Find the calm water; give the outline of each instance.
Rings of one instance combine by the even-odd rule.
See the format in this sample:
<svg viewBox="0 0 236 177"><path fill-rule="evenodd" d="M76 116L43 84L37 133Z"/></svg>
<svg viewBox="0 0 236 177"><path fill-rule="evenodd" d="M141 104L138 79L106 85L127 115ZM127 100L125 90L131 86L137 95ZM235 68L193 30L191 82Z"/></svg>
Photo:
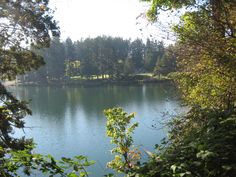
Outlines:
<svg viewBox="0 0 236 177"><path fill-rule="evenodd" d="M140 150L147 150L152 151L155 144L159 143L162 138L166 136L166 130L160 122L163 122L163 114L167 113L172 115L181 110L179 103L174 97L175 90L172 86L165 84L150 84L139 86L111 86L89 87L25 87L21 86L12 88L13 91L18 98L27 100L31 100L30 106L33 112L33 116L28 116L26 120L26 126L31 128L25 129L26 137L33 137L35 142L38 144L36 152L47 154L51 154L58 158L63 156L70 157L81 154L88 156L90 160L95 160L96 164L89 170L93 174L90 176L101 176L110 172L106 168L106 164L112 157L109 150L113 147L109 142L109 138L105 136L105 129L106 119L103 114L103 109L119 106L124 108L128 112L136 112L136 121L139 122L139 127L136 129L134 137L136 145L140 146ZM17 136L23 135L23 131L16 131Z"/></svg>

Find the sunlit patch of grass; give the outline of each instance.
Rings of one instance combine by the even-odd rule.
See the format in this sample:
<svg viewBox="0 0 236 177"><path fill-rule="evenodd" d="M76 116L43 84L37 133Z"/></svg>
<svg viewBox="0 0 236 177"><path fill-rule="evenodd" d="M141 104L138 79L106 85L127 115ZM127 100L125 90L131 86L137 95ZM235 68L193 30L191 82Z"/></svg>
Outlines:
<svg viewBox="0 0 236 177"><path fill-rule="evenodd" d="M153 77L153 73L138 73L140 74L135 74L137 75L146 76Z"/></svg>
<svg viewBox="0 0 236 177"><path fill-rule="evenodd" d="M135 77L135 79L140 80L147 80L151 79L162 80L166 80L171 79L167 76L161 75L153 75L153 73L140 73L136 74L130 75L126 78ZM84 77L80 76L75 76L69 78L72 80L82 81L93 80L98 80L109 79L113 77L107 74L105 75L92 75L87 77L83 76Z"/></svg>
<svg viewBox="0 0 236 177"><path fill-rule="evenodd" d="M70 77L70 79L75 80L94 80L107 79L111 77L107 74L105 75L92 75L88 77L82 76L84 77L80 76L74 76Z"/></svg>
<svg viewBox="0 0 236 177"><path fill-rule="evenodd" d="M153 76L154 79L161 80L167 80L171 79L167 76L161 75L157 75Z"/></svg>

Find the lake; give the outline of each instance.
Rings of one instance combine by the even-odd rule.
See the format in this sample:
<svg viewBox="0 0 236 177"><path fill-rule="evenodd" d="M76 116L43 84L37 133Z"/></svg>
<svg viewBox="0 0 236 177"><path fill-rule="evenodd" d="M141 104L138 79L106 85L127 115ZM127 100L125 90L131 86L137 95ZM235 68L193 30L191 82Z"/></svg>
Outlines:
<svg viewBox="0 0 236 177"><path fill-rule="evenodd" d="M92 174L89 176L101 176L110 172L106 167L106 162L110 161L113 157L110 152L112 146L109 139L105 134L106 119L103 114L103 110L107 108L118 107L123 107L128 113L135 112L136 116L135 121L139 123L139 127L135 130L134 137L134 144L138 146L142 150L153 151L155 144L159 143L162 138L166 136L167 131L163 124L167 119L181 111L180 103L176 98L176 89L171 84L158 84L135 85L121 86L108 86L86 87L56 87L22 86L11 87L10 89L19 99L30 100L30 107L33 111L33 115L26 118L26 124L25 137L33 137L35 142L38 144L35 151L44 154L51 154L57 158L64 157L71 157L77 155L85 155L89 157L89 160L95 160L96 164L92 166L89 170ZM16 131L17 136L24 135L23 131ZM143 159L147 158L144 152L142 156Z"/></svg>

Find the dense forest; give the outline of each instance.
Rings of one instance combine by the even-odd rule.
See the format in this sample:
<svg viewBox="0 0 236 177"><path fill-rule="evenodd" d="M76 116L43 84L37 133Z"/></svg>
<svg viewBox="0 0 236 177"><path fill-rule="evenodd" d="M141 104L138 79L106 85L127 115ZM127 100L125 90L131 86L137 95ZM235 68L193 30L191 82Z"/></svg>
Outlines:
<svg viewBox="0 0 236 177"><path fill-rule="evenodd" d="M26 74L20 78L22 82L27 82L48 83L51 81L59 81L82 78L87 79L95 78L99 79L110 78L108 79L119 80L126 79L131 75L142 73L154 73L157 75L166 75L169 73L174 71L176 67L176 58L173 52L173 46L165 47L163 42L152 41L148 38L145 45L141 39L137 39L133 41L120 38L101 36L103 37L89 38L74 42L69 38L62 42L57 38L53 39L49 48L42 49L34 51L43 57L46 64L39 69Z"/></svg>
<svg viewBox="0 0 236 177"><path fill-rule="evenodd" d="M139 124L133 123L134 113L128 114L120 108L108 109L104 111L107 121L107 136L111 138L111 142L115 145L112 151L114 158L107 166L127 176L154 177L236 177L236 77L236 4L234 0L182 0L178 1L166 0L152 0L150 9L147 13L148 18L153 22L157 21L160 12L168 12L180 11L180 24L173 25L173 30L177 36L176 44L174 48L174 55L165 48L162 43L147 41L145 45L138 39L133 42L117 38L101 37L73 42L69 39L61 43L59 39L60 32L51 10L48 6L48 0L27 1L21 0L8 0L0 2L0 80L12 80L18 75L23 75L31 71L28 77L38 77L42 80L59 80L79 76L88 78L93 76L104 77L108 75L112 78L126 74L142 72L163 72L166 59L173 56L177 58L177 71L171 74L180 91L182 100L189 109L185 114L172 119L168 124L169 130L168 137L156 146L156 152L145 152L150 156L146 162L140 161L140 150L133 146L132 133ZM64 157L57 161L54 157L34 153L34 144L32 139L18 138L13 136L15 129L25 127L24 117L32 113L26 102L16 99L1 82L0 85L0 176L8 177L19 176L19 170L28 176L35 170L51 176L66 176L70 177L83 176L89 176L86 168L93 163L83 156L76 156L72 158ZM33 71L44 63L43 56L47 65L38 71ZM31 44L31 50L23 44ZM104 176L116 176L113 174L108 174ZM50 36L54 36L52 42ZM41 49L51 46L49 49Z"/></svg>

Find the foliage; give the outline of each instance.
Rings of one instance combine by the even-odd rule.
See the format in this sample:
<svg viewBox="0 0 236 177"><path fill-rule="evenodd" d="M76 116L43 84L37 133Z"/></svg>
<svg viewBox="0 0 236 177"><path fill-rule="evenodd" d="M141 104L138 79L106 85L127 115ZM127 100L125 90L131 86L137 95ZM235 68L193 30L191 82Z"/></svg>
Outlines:
<svg viewBox="0 0 236 177"><path fill-rule="evenodd" d="M134 62L135 69L139 70L140 69L142 68L143 64L143 59L144 51L145 47L141 39L137 39L135 40L130 44L129 51L130 59L131 57L133 64Z"/></svg>
<svg viewBox="0 0 236 177"><path fill-rule="evenodd" d="M154 21L158 19L158 15L160 11L168 11L183 10L181 16L180 23L174 26L174 30L178 36L178 40L175 46L175 54L177 57L177 73L171 74L181 91L183 99L190 109L188 113L169 122L170 129L167 141L163 141L163 145L157 145L157 152L152 154L150 160L142 165L137 172L141 176L160 176L165 177L174 176L199 177L206 176L213 177L217 176L226 177L234 177L236 174L236 163L235 152L236 144L235 140L236 130L236 72L235 68L236 64L236 50L235 46L236 40L235 34L236 26L236 5L234 1L218 0L195 1L189 0L171 1L153 0L152 5L148 13L149 18Z"/></svg>
<svg viewBox="0 0 236 177"><path fill-rule="evenodd" d="M198 177L207 176L212 177L216 176L227 177L235 176L236 172L236 160L235 162L236 155L234 150L236 143L235 139L236 131L236 123L235 125L236 117L235 113L226 117L209 110L194 108L186 116L177 118L169 123L170 129L168 140L161 145L157 146L158 153L154 154L152 158L142 167L139 173L145 176L184 176L193 177L200 176Z"/></svg>
<svg viewBox="0 0 236 177"><path fill-rule="evenodd" d="M22 82L47 83L54 81L59 82L64 80L62 79L69 79L73 77L79 77L90 78L102 76L104 80L107 74L111 80L127 79L129 75L141 73L147 71L153 72L156 62L160 60L163 56L165 52L163 42L151 41L148 38L146 46L140 38L133 41L127 40L120 38L104 36L93 38L87 38L83 40L73 42L69 37L66 41L62 42L57 38L53 38L50 48L37 50L37 53L43 56L46 63L46 65L38 70L27 74L20 78ZM167 65L172 64L168 62Z"/></svg>
<svg viewBox="0 0 236 177"><path fill-rule="evenodd" d="M104 111L104 113L107 118L106 130L107 136L111 138L111 143L115 144L116 146L117 147L113 148L111 152L116 154L114 160L110 161L112 162L107 163L107 166L117 171L117 172L121 172L129 174L132 174L137 167L137 165L139 162L140 157L140 153L136 148L132 148L133 142L132 134L134 130L138 125L138 123L135 123L131 124L131 121L134 117L134 113L130 114L125 113L121 108L115 108L111 109L108 109Z"/></svg>
<svg viewBox="0 0 236 177"><path fill-rule="evenodd" d="M135 67L132 59L130 58L128 59L126 59L124 66L124 75L126 75L126 76L130 74L134 74L135 72Z"/></svg>
<svg viewBox="0 0 236 177"><path fill-rule="evenodd" d="M236 114L224 115L209 109L202 109L199 107L195 107L190 110L187 115L175 118L168 123L169 130L168 140L163 139L161 144L156 146L157 153L148 153L150 157L148 161L141 164L137 161L139 158L139 153L137 149L135 149L133 158L135 163L131 166L127 165L133 160L126 161L127 153L131 151L128 147L124 149L126 139L123 137L127 136L127 122L135 116L131 114L129 116L120 108L109 109L104 112L108 119L107 124L107 135L112 138L111 142L117 145L112 151L113 152L118 153L113 161L108 163L108 167L127 174L127 176L159 177L167 177L171 176L176 177L197 177L207 176L212 177L217 176L228 177L235 176L236 172L236 155L234 150L236 143L235 139L236 133Z"/></svg>
<svg viewBox="0 0 236 177"><path fill-rule="evenodd" d="M166 75L170 73L172 73L176 71L176 56L174 46L168 46L168 48L166 48L164 53L161 58L157 61L154 69L154 74L158 74L159 76L162 75Z"/></svg>
<svg viewBox="0 0 236 177"><path fill-rule="evenodd" d="M22 0L17 1L11 0L1 2L0 6L1 10L0 17L1 24L0 25L1 32L0 33L0 50L1 60L0 71L1 79L10 79L14 78L18 74L22 74L32 69L36 69L43 63L43 59L27 48L24 44L29 44L34 47L49 46L50 40L50 33L55 36L59 35L58 27L56 23L53 19L52 12L48 5L48 0L43 0L28 2L26 3Z"/></svg>
<svg viewBox="0 0 236 177"><path fill-rule="evenodd" d="M6 153L8 157L2 157L0 158L1 162L5 162L0 165L0 175L4 177L5 176L20 176L18 175L21 170L28 176L29 176L34 173L38 175L43 173L44 175L53 176L57 175L71 177L84 177L89 175L85 169L85 167L92 165L95 162L91 161L88 161L86 157L84 156L76 156L73 158L67 158L63 157L60 161L55 160L51 155L45 156L36 153L32 153L32 149L35 147L28 146L23 150L16 151L12 150L7 150L7 152ZM1 147L1 151L3 150Z"/></svg>
<svg viewBox="0 0 236 177"><path fill-rule="evenodd" d="M1 30L0 35L0 75L0 79L14 79L17 74L22 74L32 69L38 68L39 65L43 63L42 57L29 50L23 43L31 42L31 46L38 47L43 45L48 46L50 42L50 32L55 36L60 35L55 21L53 21L51 11L47 6L48 2L47 0L41 1L42 0L25 3L24 1L9 1L5 1L1 2L0 25ZM0 126L1 136L0 144L4 151L1 152L1 156L4 156L5 150L9 148L16 150L21 150L25 148L25 145L29 144L33 141L24 139L16 139L10 136L13 131L13 128L23 128L25 124L23 120L24 116L31 113L26 104L26 102L17 100L11 93L7 91L5 87L0 82L0 115L1 119Z"/></svg>
<svg viewBox="0 0 236 177"><path fill-rule="evenodd" d="M25 115L30 114L31 114L31 112L28 108L26 104L26 102L17 100L14 96L12 96L10 92L7 91L5 87L1 84L0 85L0 99L1 103L0 110L0 118L1 116L0 127L1 132L0 136L1 138L0 145L2 149L4 150L0 151L0 155L1 157L5 155L5 153L4 149L9 149L7 148L16 149L24 149L26 144L27 145L33 141L29 140L31 139L27 140L25 138L19 139L17 139L11 136L11 134L14 128L22 128L24 127L24 123L23 119Z"/></svg>
<svg viewBox="0 0 236 177"><path fill-rule="evenodd" d="M65 76L69 77L69 78L74 76L80 72L80 68L81 64L79 60L69 61L71 60L66 60L65 63L65 69L66 67L65 72Z"/></svg>
<svg viewBox="0 0 236 177"><path fill-rule="evenodd" d="M162 42L151 41L148 39L147 39L145 52L144 59L144 66L145 70L149 72L153 72L156 64L158 62L162 59L164 54L165 54L165 50L164 46Z"/></svg>
<svg viewBox="0 0 236 177"><path fill-rule="evenodd" d="M235 49L236 38L227 34L231 29L225 28L224 36L222 33L222 29L217 26L222 25L221 22L215 21L213 15L206 10L212 7L207 7L207 9L187 13L182 17L181 24L175 27L176 32L180 35L180 42L178 48L178 64L181 71L176 75L176 79L180 87L183 94L183 98L191 105L197 104L205 108L211 108L224 110L233 109L236 98L236 87L235 83L236 77L235 68L236 56ZM230 3L225 3L222 8L227 12L231 10ZM227 18L234 18L230 14ZM224 20L225 16L221 18Z"/></svg>
<svg viewBox="0 0 236 177"><path fill-rule="evenodd" d="M0 3L0 78L2 80L9 80L14 79L19 74L24 74L29 71L36 69L41 65L44 64L43 57L35 53L35 50L40 48L49 46L51 42L51 36L58 37L60 33L57 24L53 19L52 11L48 6L48 0L27 1L21 0L5 0ZM15 138L13 135L16 128L24 129L24 121L23 119L26 115L31 114L31 110L27 106L27 102L16 99L0 82L0 176L6 177L15 176L19 176L18 172L23 169L23 173L27 175L32 174L34 170L49 174L50 177L59 174L62 176L88 176L85 167L90 165L93 163L88 161L86 157L78 156L73 159L67 158L63 158L58 162L52 157L33 153L33 139ZM52 49L57 50L53 42L59 42L55 39L52 43ZM51 73L53 76L55 73Z"/></svg>

